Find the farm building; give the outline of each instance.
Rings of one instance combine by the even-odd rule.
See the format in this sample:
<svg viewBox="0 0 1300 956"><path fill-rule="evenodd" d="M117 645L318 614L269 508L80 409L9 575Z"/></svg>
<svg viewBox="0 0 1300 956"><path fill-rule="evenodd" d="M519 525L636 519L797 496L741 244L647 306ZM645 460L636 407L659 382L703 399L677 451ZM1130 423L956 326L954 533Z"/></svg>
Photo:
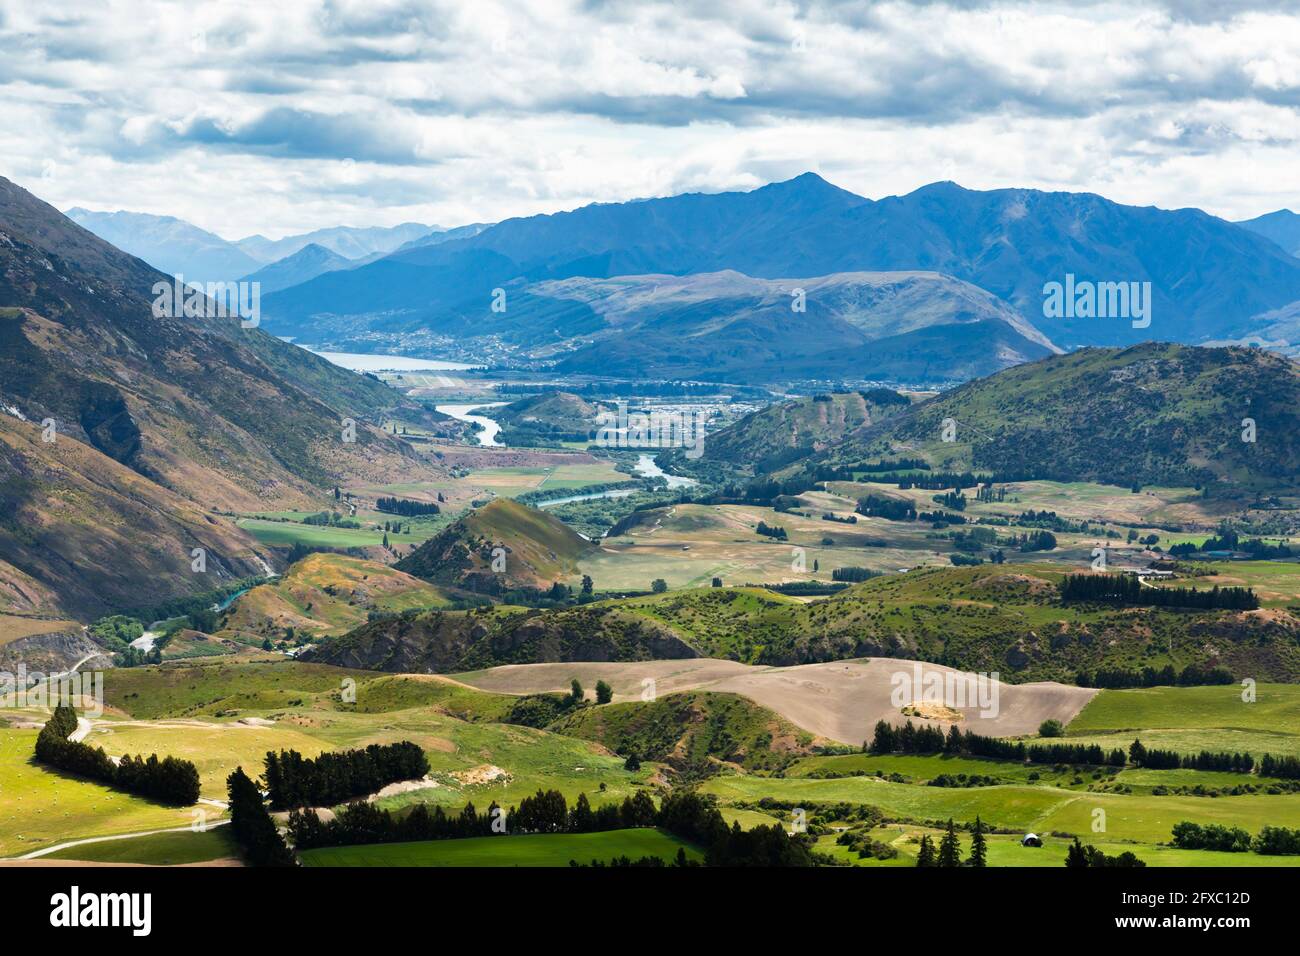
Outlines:
<svg viewBox="0 0 1300 956"><path fill-rule="evenodd" d="M1022 838L1021 842L1022 846L1037 847L1042 847L1042 841L1040 837L1033 833L1028 833Z"/></svg>

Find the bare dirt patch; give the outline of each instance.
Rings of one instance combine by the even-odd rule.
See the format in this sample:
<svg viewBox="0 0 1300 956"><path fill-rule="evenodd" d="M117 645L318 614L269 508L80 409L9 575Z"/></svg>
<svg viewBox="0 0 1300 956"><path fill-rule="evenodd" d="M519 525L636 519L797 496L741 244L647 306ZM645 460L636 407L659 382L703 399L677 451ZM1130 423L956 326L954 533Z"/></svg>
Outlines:
<svg viewBox="0 0 1300 956"><path fill-rule="evenodd" d="M457 781L466 786L481 785L498 782L506 782L512 777L505 769L489 764L485 764L468 770L456 771L450 773Z"/></svg>
<svg viewBox="0 0 1300 956"><path fill-rule="evenodd" d="M899 705L892 700L896 674L904 674L910 682L918 667L923 681L934 671L941 677L959 672L941 665L886 658L870 658L786 667L756 667L726 660L702 659L632 663L579 663L511 665L456 676L460 681L485 690L517 694L567 690L575 677L588 687L603 679L614 688L614 700L637 701L650 689L658 696L677 691L700 690L738 693L780 714L795 725L826 739L857 745L869 738L876 721L900 722ZM989 736L1014 736L1034 733L1043 721L1053 717L1067 724L1098 691L1048 681L1019 685L996 682L997 706L984 714L978 705L957 707L966 728ZM915 723L945 726L952 721L917 716ZM916 703L910 694L900 702L903 706Z"/></svg>

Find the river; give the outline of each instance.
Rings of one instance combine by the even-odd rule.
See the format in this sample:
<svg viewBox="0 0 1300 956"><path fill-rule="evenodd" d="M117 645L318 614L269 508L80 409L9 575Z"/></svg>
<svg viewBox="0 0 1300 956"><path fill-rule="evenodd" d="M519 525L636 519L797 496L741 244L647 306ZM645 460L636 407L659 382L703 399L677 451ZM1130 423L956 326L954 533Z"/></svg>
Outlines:
<svg viewBox="0 0 1300 956"><path fill-rule="evenodd" d="M536 507L544 508L576 502L609 498L620 498L629 496L635 493L640 489L615 489L596 493L582 494L539 502Z"/></svg>
<svg viewBox="0 0 1300 956"><path fill-rule="evenodd" d="M665 472L656 464L652 455L643 454L639 456L635 471L645 477L663 477L666 481L669 489L694 486L698 482L694 479L682 476L671 475Z"/></svg>
<svg viewBox="0 0 1300 956"><path fill-rule="evenodd" d="M482 429L477 435L480 445L488 447L505 447L503 443L496 439L502 427L496 422L484 416L469 414L471 411L503 406L505 402L446 405L435 405L436 410L455 419L480 425Z"/></svg>

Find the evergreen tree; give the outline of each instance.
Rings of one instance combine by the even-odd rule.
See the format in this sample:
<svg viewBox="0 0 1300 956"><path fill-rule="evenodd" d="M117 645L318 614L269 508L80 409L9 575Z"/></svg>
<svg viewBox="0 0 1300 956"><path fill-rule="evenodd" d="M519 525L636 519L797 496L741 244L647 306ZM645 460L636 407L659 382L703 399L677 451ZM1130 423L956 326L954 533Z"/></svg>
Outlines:
<svg viewBox="0 0 1300 956"><path fill-rule="evenodd" d="M1146 749L1141 743L1139 739L1135 739L1129 750L1129 761L1136 766L1142 766L1146 758Z"/></svg>
<svg viewBox="0 0 1300 956"><path fill-rule="evenodd" d="M953 820L951 817L948 822L946 832L940 843L937 863L938 867L957 867L961 865L961 851Z"/></svg>
<svg viewBox="0 0 1300 956"><path fill-rule="evenodd" d="M927 834L922 836L918 851L916 867L932 867L936 866L936 861L934 847L929 835Z"/></svg>
<svg viewBox="0 0 1300 956"><path fill-rule="evenodd" d="M967 865L977 868L986 868L986 859L987 849L982 822L978 814L974 826L970 856Z"/></svg>
<svg viewBox="0 0 1300 956"><path fill-rule="evenodd" d="M1078 837L1075 837L1072 845L1068 848L1065 863L1066 868L1087 868L1089 864L1087 855L1082 846Z"/></svg>
<svg viewBox="0 0 1300 956"><path fill-rule="evenodd" d="M262 796L255 783L243 772L242 767L237 767L227 779L232 834L240 845L248 862L255 866L294 866L295 861L265 807Z"/></svg>
<svg viewBox="0 0 1300 956"><path fill-rule="evenodd" d="M608 704L612 699L613 691L611 686L603 680L599 680L596 685L596 700L597 704Z"/></svg>

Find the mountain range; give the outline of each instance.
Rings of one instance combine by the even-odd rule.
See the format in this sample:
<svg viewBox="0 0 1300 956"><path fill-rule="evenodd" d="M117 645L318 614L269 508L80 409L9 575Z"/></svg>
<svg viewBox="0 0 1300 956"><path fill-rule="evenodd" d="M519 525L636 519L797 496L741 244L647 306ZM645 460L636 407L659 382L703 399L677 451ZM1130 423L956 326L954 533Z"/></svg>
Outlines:
<svg viewBox="0 0 1300 956"><path fill-rule="evenodd" d="M434 235L462 235L466 232L408 222L394 227L334 227L272 240L258 234L233 242L178 218L123 211L98 212L76 207L67 211L68 218L122 250L143 260L162 272L201 282L233 281L250 276L263 267L294 257L313 244L352 264L386 254ZM298 282L320 273L308 273L300 269Z"/></svg>
<svg viewBox="0 0 1300 956"><path fill-rule="evenodd" d="M1168 210L1122 205L1092 194L1013 189L974 191L946 182L876 201L849 193L810 173L744 193L694 194L615 204L595 204L564 213L503 221L472 237L406 250L353 270L327 274L269 296L265 307L273 329L307 339L354 330L402 332L418 328L458 335L480 327L498 332L517 304L519 324L509 323L517 347L541 349L573 332L573 314L565 311L558 336L526 297L561 290L563 281L727 273L782 283L848 273L929 272L970 284L1009 305L1038 335L1064 349L1090 345L1125 345L1154 338L1192 343L1251 335L1258 316L1300 300L1300 261L1267 237L1195 209ZM1069 277L1084 282L1150 283L1151 324L1136 328L1129 317L1047 317L1043 286ZM730 306L721 293L717 304L699 307L694 316L703 325ZM591 314L584 332L597 335L613 327L605 314ZM505 293L506 313L491 312L499 288ZM904 348L890 360L913 357L916 351Z"/></svg>

